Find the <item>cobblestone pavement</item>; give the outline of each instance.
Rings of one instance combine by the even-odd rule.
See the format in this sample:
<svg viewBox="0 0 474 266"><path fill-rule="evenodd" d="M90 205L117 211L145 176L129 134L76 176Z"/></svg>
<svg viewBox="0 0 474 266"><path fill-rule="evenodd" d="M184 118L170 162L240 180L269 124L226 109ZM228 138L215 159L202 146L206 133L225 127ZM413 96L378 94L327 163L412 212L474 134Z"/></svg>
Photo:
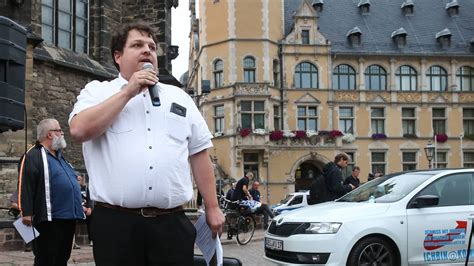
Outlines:
<svg viewBox="0 0 474 266"><path fill-rule="evenodd" d="M229 257L234 257L240 259L245 266L250 265L273 265L263 259L263 241L264 231L261 229L256 230L251 242L243 246L238 245L235 239L227 240L225 234L221 235L221 240L224 252L224 256ZM0 265L30 266L33 265L34 256L32 252L18 251L4 251L0 253ZM93 261L92 247L88 246L81 246L81 249L73 249L68 265L72 265L91 266L95 265ZM196 248L195 253L200 255L200 251Z"/></svg>

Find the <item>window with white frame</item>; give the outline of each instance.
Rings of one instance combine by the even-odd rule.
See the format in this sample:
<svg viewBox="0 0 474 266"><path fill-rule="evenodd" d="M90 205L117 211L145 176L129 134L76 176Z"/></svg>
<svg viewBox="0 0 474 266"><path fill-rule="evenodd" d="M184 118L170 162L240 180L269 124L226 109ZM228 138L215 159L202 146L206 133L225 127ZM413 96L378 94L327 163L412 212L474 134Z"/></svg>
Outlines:
<svg viewBox="0 0 474 266"><path fill-rule="evenodd" d="M317 123L318 119L318 115L317 106L310 106L301 105L297 106L297 124L298 130L309 130L316 131L318 130Z"/></svg>
<svg viewBox="0 0 474 266"><path fill-rule="evenodd" d="M406 152L402 152L402 163L403 171L416 170L417 166L417 162L416 157L417 152L415 151L404 151Z"/></svg>
<svg viewBox="0 0 474 266"><path fill-rule="evenodd" d="M415 69L410 66L406 65L404 65L399 67L395 74L396 76L396 86L397 90L402 91L416 91L417 85L417 73Z"/></svg>
<svg viewBox="0 0 474 266"><path fill-rule="evenodd" d="M374 91L377 91L386 90L387 80L387 74L384 68L378 65L371 65L366 69L365 74L365 85L366 89Z"/></svg>
<svg viewBox="0 0 474 266"><path fill-rule="evenodd" d="M248 56L244 58L244 82L249 83L255 83L255 72L256 68L255 64L255 60L253 57L249 56Z"/></svg>
<svg viewBox="0 0 474 266"><path fill-rule="evenodd" d="M372 173L380 173L385 174L386 165L385 152L372 152L371 155L371 163Z"/></svg>
<svg viewBox="0 0 474 266"><path fill-rule="evenodd" d="M264 101L241 101L241 121L243 129L247 128L252 129L265 129L265 116Z"/></svg>
<svg viewBox="0 0 474 266"><path fill-rule="evenodd" d="M345 64L341 64L334 68L332 79L332 85L334 89L341 90L355 90L356 88L356 73L354 69L349 65Z"/></svg>
<svg viewBox="0 0 474 266"><path fill-rule="evenodd" d="M248 172L252 172L254 176L254 180L260 180L259 173L259 153L251 152L246 152L243 154L244 164L243 162L244 175Z"/></svg>
<svg viewBox="0 0 474 266"><path fill-rule="evenodd" d="M460 91L474 91L474 67L464 66L459 68L456 74L457 82L458 87Z"/></svg>
<svg viewBox="0 0 474 266"><path fill-rule="evenodd" d="M222 60L219 59L214 62L214 87L217 88L221 87L223 84L223 71L224 65Z"/></svg>
<svg viewBox="0 0 474 266"><path fill-rule="evenodd" d="M274 130L280 130L281 116L280 110L280 106L278 105L274 105L273 108L273 112L274 122L273 120L274 126Z"/></svg>
<svg viewBox="0 0 474 266"><path fill-rule="evenodd" d="M50 43L62 48L69 49L79 53L88 53L89 4L89 0L41 0L41 36L46 43Z"/></svg>
<svg viewBox="0 0 474 266"><path fill-rule="evenodd" d="M354 117L353 108L351 107L340 107L339 110L339 130L343 132L344 133L349 133L353 134L354 132L353 127Z"/></svg>
<svg viewBox="0 0 474 266"><path fill-rule="evenodd" d="M402 108L402 121L403 135L406 136L415 136L416 132L415 128L416 126L416 117L415 108Z"/></svg>
<svg viewBox="0 0 474 266"><path fill-rule="evenodd" d="M385 134L385 109L382 107L372 107L371 110L371 125L372 133L375 134Z"/></svg>
<svg viewBox="0 0 474 266"><path fill-rule="evenodd" d="M220 132L220 133L224 132L224 105L219 105L214 107L214 115L215 133Z"/></svg>
<svg viewBox="0 0 474 266"><path fill-rule="evenodd" d="M464 135L470 135L474 136L474 108L463 108L463 125Z"/></svg>
<svg viewBox="0 0 474 266"><path fill-rule="evenodd" d="M432 111L432 119L434 134L446 134L446 112L445 108L433 108Z"/></svg>
<svg viewBox="0 0 474 266"><path fill-rule="evenodd" d="M439 151L435 154L437 155L435 163L435 167L438 168L447 168L448 164L447 157L447 152L445 151Z"/></svg>
<svg viewBox="0 0 474 266"><path fill-rule="evenodd" d="M426 76L428 82L428 86L431 91L446 91L447 89L447 73L445 69L440 66L433 66L428 69Z"/></svg>
<svg viewBox="0 0 474 266"><path fill-rule="evenodd" d="M294 83L296 88L317 88L319 87L318 78L318 70L316 66L312 64L307 62L303 62L298 64L295 69L294 79Z"/></svg>
<svg viewBox="0 0 474 266"><path fill-rule="evenodd" d="M462 154L464 155L463 160L464 158L464 168L474 168L474 151L466 151Z"/></svg>

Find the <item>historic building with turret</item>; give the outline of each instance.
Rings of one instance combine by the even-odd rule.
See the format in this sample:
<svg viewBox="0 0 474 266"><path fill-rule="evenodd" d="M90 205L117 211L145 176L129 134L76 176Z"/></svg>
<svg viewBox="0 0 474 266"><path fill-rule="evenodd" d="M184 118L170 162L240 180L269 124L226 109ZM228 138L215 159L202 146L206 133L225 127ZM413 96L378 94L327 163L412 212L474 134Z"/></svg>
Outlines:
<svg viewBox="0 0 474 266"><path fill-rule="evenodd" d="M188 81L186 89L193 95L215 137L213 154L228 177L238 179L251 170L264 185L264 194L271 203L276 203L288 192L307 189L313 178L320 173L324 164L333 160L336 153L345 152L350 156L352 162L343 174L348 176L354 163L361 168L361 179L364 183L369 173L389 173L413 169L465 167L474 167L474 27L474 2L467 0L258 0L202 0L198 2L190 0L191 22ZM434 149L433 156L426 156L425 149Z"/></svg>

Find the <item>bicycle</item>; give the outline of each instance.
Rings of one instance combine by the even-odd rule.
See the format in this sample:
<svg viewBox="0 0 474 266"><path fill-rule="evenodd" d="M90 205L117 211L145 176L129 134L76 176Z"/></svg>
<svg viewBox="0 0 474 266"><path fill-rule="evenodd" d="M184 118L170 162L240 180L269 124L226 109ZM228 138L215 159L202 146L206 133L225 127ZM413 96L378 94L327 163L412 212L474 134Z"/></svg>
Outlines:
<svg viewBox="0 0 474 266"><path fill-rule="evenodd" d="M249 206L241 204L241 201L231 201L221 196L220 202L222 203L223 212L225 216L225 222L227 230L227 239L231 240L235 234L238 244L245 245L250 242L254 234L255 230L256 224L254 216L251 212Z"/></svg>

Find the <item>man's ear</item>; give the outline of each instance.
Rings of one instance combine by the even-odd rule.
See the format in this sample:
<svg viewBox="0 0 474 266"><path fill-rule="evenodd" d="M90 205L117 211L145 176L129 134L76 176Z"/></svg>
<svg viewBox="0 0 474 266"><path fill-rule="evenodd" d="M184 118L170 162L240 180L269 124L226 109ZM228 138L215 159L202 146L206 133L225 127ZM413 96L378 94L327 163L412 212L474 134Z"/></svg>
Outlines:
<svg viewBox="0 0 474 266"><path fill-rule="evenodd" d="M119 64L121 60L122 54L121 52L117 51L115 51L114 54L114 62L117 64Z"/></svg>

